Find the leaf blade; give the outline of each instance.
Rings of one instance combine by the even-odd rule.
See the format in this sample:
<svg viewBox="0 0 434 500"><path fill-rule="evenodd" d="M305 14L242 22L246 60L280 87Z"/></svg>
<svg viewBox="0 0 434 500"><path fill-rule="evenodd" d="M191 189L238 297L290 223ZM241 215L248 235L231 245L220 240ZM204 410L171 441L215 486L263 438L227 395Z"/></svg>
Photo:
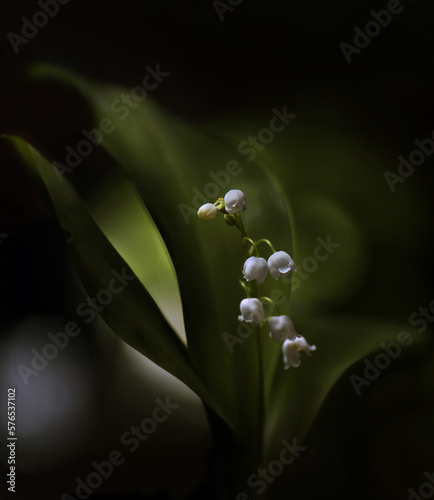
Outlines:
<svg viewBox="0 0 434 500"><path fill-rule="evenodd" d="M125 286L121 293L114 295L111 303L104 307L101 316L123 340L173 375L185 383L225 419L220 409L201 382L191 365L187 350L169 324L145 288L139 281L127 264L115 250L95 223L87 209L66 178L60 183L50 163L37 151L23 139L15 136L5 136L6 139L12 142L27 165L34 179L38 184L62 228L73 236L68 243L75 265L84 284L91 296L106 288L109 279L121 275Z"/></svg>

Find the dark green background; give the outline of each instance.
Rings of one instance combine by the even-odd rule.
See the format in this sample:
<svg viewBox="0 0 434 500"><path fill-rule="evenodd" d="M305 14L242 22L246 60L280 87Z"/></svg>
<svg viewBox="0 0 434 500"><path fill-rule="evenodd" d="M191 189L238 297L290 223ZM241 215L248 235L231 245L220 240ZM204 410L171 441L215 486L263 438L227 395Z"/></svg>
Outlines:
<svg viewBox="0 0 434 500"><path fill-rule="evenodd" d="M211 1L108 2L72 0L15 56L8 42L7 33L21 30L21 16L31 16L38 7L36 2L0 1L1 38L0 73L1 108L0 132L16 133L26 138L51 159L63 159L65 145L78 143L81 128L91 124L89 111L78 94L55 83L31 82L23 75L29 64L42 61L60 64L97 79L132 87L140 82L149 63L172 74L153 94L153 98L180 116L195 123L220 123L231 116L247 125L267 122L272 108L287 105L289 111L297 114L296 133L302 139L296 164L276 163L276 170L297 212L297 201L313 193L337 200L358 224L362 231L367 258L363 278L347 299L327 306L336 314L352 313L406 324L409 314L433 300L432 161L430 157L392 194L382 177L385 170L396 172L399 154L406 156L414 147L413 140L429 137L434 128L432 5L426 1L403 2L404 10L348 65L338 45L343 41L352 43L354 25L361 28L371 19L369 11L383 9L387 2L269 2L245 0L220 22ZM340 498L381 499L407 499L407 488L422 483L424 470L434 471L432 418L433 413L432 384L418 368L431 360L429 349L408 351L362 397L356 398L347 378L334 390L309 439L311 452L299 463L290 483L282 485L282 498L321 498L327 494ZM64 314L68 282L61 238L25 176L23 168L9 146L0 145L0 231L11 235L0 247L2 263L1 309L3 326L34 314ZM32 485L39 493L21 498L54 498L71 485L79 463L40 475L22 476L21 483ZM139 459L128 473L123 469L105 485L106 491L128 490L126 480L141 474ZM344 166L339 160L342 150L352 151L354 162ZM92 160L103 167L104 155L97 151ZM83 449L92 457L92 446ZM103 402L98 410L104 415Z"/></svg>

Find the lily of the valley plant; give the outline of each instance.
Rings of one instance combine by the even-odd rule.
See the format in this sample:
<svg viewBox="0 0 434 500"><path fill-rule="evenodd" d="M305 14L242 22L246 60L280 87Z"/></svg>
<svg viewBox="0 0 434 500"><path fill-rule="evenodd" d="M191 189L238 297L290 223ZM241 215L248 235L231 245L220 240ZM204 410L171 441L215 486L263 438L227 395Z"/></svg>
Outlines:
<svg viewBox="0 0 434 500"><path fill-rule="evenodd" d="M249 255L245 262L242 270L245 281L240 280L241 285L245 291L247 297L240 302L240 310L239 321L264 326L268 324L270 337L277 342L283 342L282 351L285 369L300 366L300 351L304 351L309 357L316 348L315 344L310 346L304 337L296 332L293 322L288 315L280 315L278 307L272 299L267 296L255 297L257 287L251 285L254 280L258 286L264 282L268 274L277 281L281 275L296 272L296 267L290 255L284 251L276 251L270 240L263 238L255 241L248 237L245 226L242 220L241 212L246 210L246 198L244 193L237 189L231 189L223 198L219 198L213 203L207 203L201 206L197 213L199 218L205 221L210 221L216 218L219 211L224 214L224 220L228 225L236 227L240 232L244 241L250 245ZM260 254L259 247L261 243L267 245L272 252L267 261ZM265 316L264 303L272 306L278 315Z"/></svg>
<svg viewBox="0 0 434 500"><path fill-rule="evenodd" d="M360 320L336 322L336 317L315 319L310 297L300 300L301 308L290 313L299 326L299 334L288 314L291 278L295 266L290 254L301 233L294 234L293 214L285 192L272 170L273 163L283 161L258 155L258 159L247 164L233 160L237 139L245 130L233 130L230 121L221 129L210 127L206 132L160 108L150 97L140 101L125 121L112 105L121 95L130 95L130 89L112 83L93 81L63 68L43 64L33 70L33 75L52 78L74 86L84 98L92 114L94 129L109 120L114 131L103 135L100 153L92 153L78 168L58 168L65 160L60 157L46 158L21 137L7 136L21 156L59 226L68 237L65 242L71 260L87 294L92 297L106 286L113 269L136 277L98 313L118 337L185 384L202 400L214 440L213 461L209 468L219 490L218 499L247 498L247 491L257 493L248 479L258 466L265 467L275 460L287 440L303 441L324 404L328 393L349 366L378 348L379 343L397 335L394 327L385 335L382 327L360 325ZM185 339L170 322L158 299L153 280L147 274L150 268L165 280L165 291L174 290L182 315ZM283 372L282 368L299 367L301 351L308 355L316 348L300 336L307 331L310 340L328 336L319 355L296 371ZM246 196L239 189L232 189L213 203L206 203L229 185L231 172L249 196L246 213ZM196 215L210 222L218 216L241 233L241 246L231 236L229 228L215 220L206 225ZM339 292L339 280L318 280L327 296L334 287ZM236 350L230 350L223 336L226 332L234 337L237 332ZM292 474L296 469L289 465L281 475ZM279 478L260 497L265 499Z"/></svg>

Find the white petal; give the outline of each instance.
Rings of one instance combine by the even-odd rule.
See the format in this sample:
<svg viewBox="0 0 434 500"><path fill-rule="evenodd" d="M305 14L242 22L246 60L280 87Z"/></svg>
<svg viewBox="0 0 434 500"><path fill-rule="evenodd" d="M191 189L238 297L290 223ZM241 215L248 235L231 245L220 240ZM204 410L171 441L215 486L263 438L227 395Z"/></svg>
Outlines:
<svg viewBox="0 0 434 500"><path fill-rule="evenodd" d="M310 346L307 342L305 338L302 336L300 337L295 339L293 343L297 348L298 350L302 350L309 356L311 356L311 351L315 351L316 350L316 346L314 345Z"/></svg>
<svg viewBox="0 0 434 500"><path fill-rule="evenodd" d="M280 342L285 339L285 338L281 332L275 331L270 331L269 336L276 342Z"/></svg>
<svg viewBox="0 0 434 500"><path fill-rule="evenodd" d="M267 263L265 259L252 256L247 259L244 264L243 269L243 274L247 282L256 279L257 283L261 283L264 281L268 271L268 267Z"/></svg>
<svg viewBox="0 0 434 500"><path fill-rule="evenodd" d="M286 252L282 251L277 251L270 256L268 260L268 265L270 273L273 278L277 280L281 274L285 274L289 272L293 272L297 269L291 257Z"/></svg>
<svg viewBox="0 0 434 500"><path fill-rule="evenodd" d="M269 269L270 275L271 275L273 279L277 280L280 276L280 272L277 266L271 266L269 263Z"/></svg>
<svg viewBox="0 0 434 500"><path fill-rule="evenodd" d="M289 340L285 340L282 346L283 359L284 363L284 368L289 370L290 366L298 367L301 363L297 349L294 348L293 343Z"/></svg>
<svg viewBox="0 0 434 500"><path fill-rule="evenodd" d="M246 203L246 199L244 193L240 190L233 189L227 192L224 198L226 212L230 214L235 214L241 211L245 210Z"/></svg>
<svg viewBox="0 0 434 500"><path fill-rule="evenodd" d="M270 335L274 340L279 341L286 339L294 340L297 334L293 323L291 319L286 315L279 316L274 316L270 318L268 323L271 331Z"/></svg>
<svg viewBox="0 0 434 500"><path fill-rule="evenodd" d="M262 304L257 298L248 298L242 300L240 304L240 310L245 322L250 322L258 324L264 321L265 316Z"/></svg>

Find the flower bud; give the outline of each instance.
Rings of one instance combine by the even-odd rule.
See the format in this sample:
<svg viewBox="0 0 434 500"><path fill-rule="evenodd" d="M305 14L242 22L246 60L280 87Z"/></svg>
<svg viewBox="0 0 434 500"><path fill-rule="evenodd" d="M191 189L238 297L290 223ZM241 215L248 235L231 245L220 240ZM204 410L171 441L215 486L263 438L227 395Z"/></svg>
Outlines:
<svg viewBox="0 0 434 500"><path fill-rule="evenodd" d="M268 260L268 266L270 273L273 278L277 280L280 275L286 274L289 272L295 272L296 268L295 264L290 255L283 251L277 251L270 256Z"/></svg>
<svg viewBox="0 0 434 500"><path fill-rule="evenodd" d="M241 301L240 305L241 317L238 318L248 323L253 322L251 323L259 324L264 321L265 316L262 304L257 298L246 298Z"/></svg>
<svg viewBox="0 0 434 500"><path fill-rule="evenodd" d="M251 281L256 279L257 283L263 283L268 272L268 267L267 262L264 258L260 258L252 256L247 259L244 264L243 269L243 274L246 281Z"/></svg>
<svg viewBox="0 0 434 500"><path fill-rule="evenodd" d="M213 220L216 216L218 212L217 208L211 203L206 203L200 207L197 213L200 219L207 221L209 221Z"/></svg>
<svg viewBox="0 0 434 500"><path fill-rule="evenodd" d="M291 319L286 315L279 316L274 316L269 319L268 323L270 330L270 337L277 342L279 342L286 339L295 340L297 336L294 325Z"/></svg>
<svg viewBox="0 0 434 500"><path fill-rule="evenodd" d="M245 196L243 192L239 190L229 190L224 197L225 207L227 213L231 214L235 214L246 209L246 200Z"/></svg>

